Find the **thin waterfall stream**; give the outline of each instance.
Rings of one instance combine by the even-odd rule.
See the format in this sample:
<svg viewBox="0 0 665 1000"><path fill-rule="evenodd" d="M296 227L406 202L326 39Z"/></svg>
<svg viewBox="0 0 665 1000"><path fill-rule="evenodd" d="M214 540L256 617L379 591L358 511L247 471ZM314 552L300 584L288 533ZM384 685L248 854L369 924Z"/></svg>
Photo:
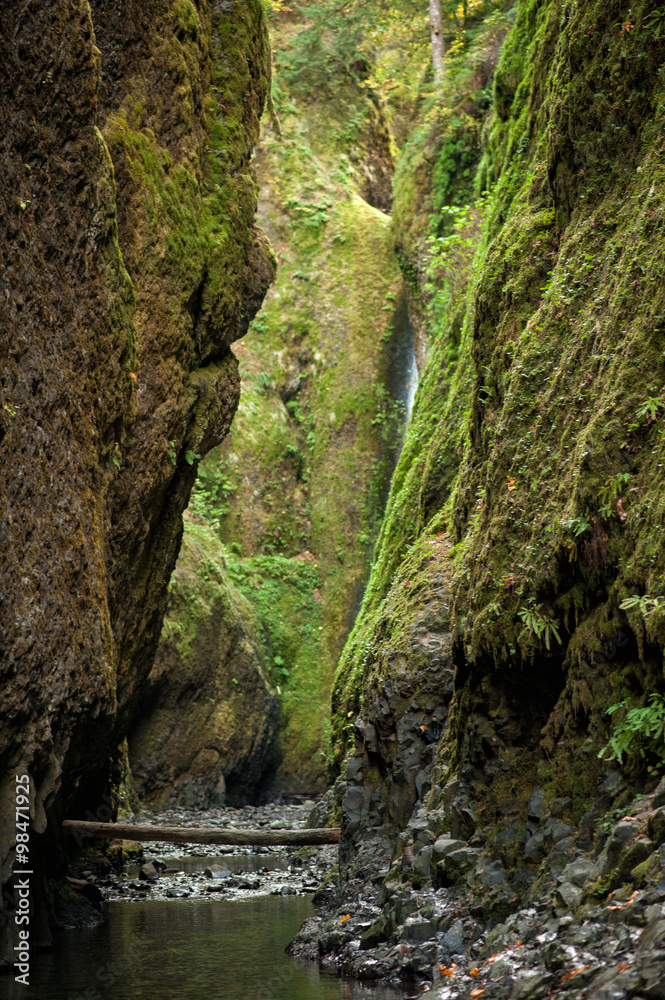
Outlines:
<svg viewBox="0 0 665 1000"><path fill-rule="evenodd" d="M411 417L418 381L418 372L416 361L413 328L409 317L405 293L403 289L396 302L393 317L393 335L388 346L386 362L386 387L392 399L403 407L405 427Z"/></svg>

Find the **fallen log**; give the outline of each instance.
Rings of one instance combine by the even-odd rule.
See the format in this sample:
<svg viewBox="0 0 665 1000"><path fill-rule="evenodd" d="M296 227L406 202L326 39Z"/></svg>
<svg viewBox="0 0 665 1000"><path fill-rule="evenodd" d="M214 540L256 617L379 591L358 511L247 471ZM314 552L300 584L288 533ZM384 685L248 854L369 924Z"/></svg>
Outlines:
<svg viewBox="0 0 665 1000"><path fill-rule="evenodd" d="M162 841L180 843L214 844L240 846L313 846L338 843L340 836L340 828L284 830L174 827L70 820L65 820L62 824L63 832L80 840L89 837L93 838L144 841Z"/></svg>

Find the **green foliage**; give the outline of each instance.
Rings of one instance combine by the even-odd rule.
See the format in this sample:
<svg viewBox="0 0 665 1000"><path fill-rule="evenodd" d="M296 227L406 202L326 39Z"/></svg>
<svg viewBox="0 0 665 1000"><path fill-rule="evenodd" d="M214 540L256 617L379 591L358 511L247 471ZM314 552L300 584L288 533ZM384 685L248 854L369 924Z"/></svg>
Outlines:
<svg viewBox="0 0 665 1000"><path fill-rule="evenodd" d="M663 599L659 597L655 599L645 595L643 596L635 595L622 601L619 607L623 610L628 610L637 609L642 615L646 619L663 605Z"/></svg>
<svg viewBox="0 0 665 1000"><path fill-rule="evenodd" d="M332 207L332 202L328 199L323 198L321 202L310 202L304 201L296 197L292 197L285 200L285 207L291 210L295 215L296 221L306 229L317 230L331 219L327 211Z"/></svg>
<svg viewBox="0 0 665 1000"><path fill-rule="evenodd" d="M649 423L655 421L659 415L665 408L665 396L649 397L638 409L636 414L638 421L642 421L646 419Z"/></svg>
<svg viewBox="0 0 665 1000"><path fill-rule="evenodd" d="M577 538L583 534L591 528L591 523L588 519L588 513L561 522L562 527L572 531L573 535Z"/></svg>
<svg viewBox="0 0 665 1000"><path fill-rule="evenodd" d="M599 509L599 513L606 519L617 516L616 507L616 503L622 492L624 487L630 482L630 475L627 473L620 473L609 478L599 492L601 503Z"/></svg>
<svg viewBox="0 0 665 1000"><path fill-rule="evenodd" d="M286 51L281 52L277 58L280 75L294 92L315 93L319 96L330 95L339 77L361 80L367 73L368 61L372 58L366 35L367 13L360 4L341 0L324 0L320 3L307 5L299 9L304 25L297 34Z"/></svg>
<svg viewBox="0 0 665 1000"><path fill-rule="evenodd" d="M445 222L443 228L447 231L445 235L430 235L425 242L428 252L423 289L427 303L427 311L430 329L434 332L440 330L445 320L452 315L452 310L462 302L473 273L473 265L476 255L485 207L485 198L479 198L474 204L460 205L446 205L441 208L440 215Z"/></svg>
<svg viewBox="0 0 665 1000"><path fill-rule="evenodd" d="M607 744L598 754L599 759L616 760L621 765L625 756L638 754L641 759L648 756L658 758L655 770L661 770L665 764L665 700L661 694L653 693L649 696L648 705L627 709L627 699L613 705L607 711L608 716L620 712L625 712L623 719L614 726L614 731Z"/></svg>
<svg viewBox="0 0 665 1000"><path fill-rule="evenodd" d="M528 607L520 609L518 613L524 624L524 628L518 636L518 641L522 641L526 637L532 636L539 642L544 641L546 649L550 652L552 638L556 639L560 645L562 641L556 625L551 616L543 611L542 605L535 603L535 599L531 598Z"/></svg>
<svg viewBox="0 0 665 1000"><path fill-rule="evenodd" d="M237 481L231 474L231 467L229 462L222 459L215 460L214 458L199 465L197 478L190 499L189 510L210 525L215 531L220 531L220 521L228 512L230 498L237 488Z"/></svg>
<svg viewBox="0 0 665 1000"><path fill-rule="evenodd" d="M313 668L313 663L319 654L320 640L321 606L314 595L321 582L317 564L276 556L258 556L246 559L238 558L226 547L225 564L229 578L255 610L261 623L266 657L274 681L282 685L288 684L289 679L298 666Z"/></svg>

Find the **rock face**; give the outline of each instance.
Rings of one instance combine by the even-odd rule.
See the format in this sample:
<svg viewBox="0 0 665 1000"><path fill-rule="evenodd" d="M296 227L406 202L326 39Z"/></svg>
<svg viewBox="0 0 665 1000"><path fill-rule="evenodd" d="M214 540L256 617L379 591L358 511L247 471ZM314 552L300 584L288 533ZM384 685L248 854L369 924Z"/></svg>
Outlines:
<svg viewBox="0 0 665 1000"><path fill-rule="evenodd" d="M91 2L27 4L12 0L4 5L0 33L0 220L3 253L0 277L0 627L3 709L0 725L0 856L7 872L12 859L14 774L31 774L34 836L65 810L73 815L97 810L109 780L111 757L135 709L137 694L152 664L165 606L166 588L180 545L181 522L200 456L224 437L237 404L240 383L229 345L246 331L274 271L266 239L254 226L255 188L248 165L268 84L269 64L267 37L259 0L243 4Z"/></svg>
<svg viewBox="0 0 665 1000"><path fill-rule="evenodd" d="M375 206L388 207L391 163L387 129L375 94L342 75L336 100L290 88L280 61L288 49L294 18L290 13L275 24L273 44L277 52L276 104L281 123L280 136L267 120L257 152L257 177L261 186L258 216L280 261L277 278L239 351L242 397L229 437L202 464L191 507L211 523L225 544L228 574L256 613L264 658L282 705L278 787L309 792L324 787L330 695L335 666L362 594L404 420L395 397L403 396L411 334L403 303L403 284L393 252L390 218Z"/></svg>
<svg viewBox="0 0 665 1000"><path fill-rule="evenodd" d="M208 527L185 518L187 528L176 568L170 584L168 609L153 668L142 691L136 722L129 737L129 758L140 801L154 805L177 805L190 808L224 804L241 805L259 794L272 778L278 762L276 739L279 716L278 699L266 676L256 618L247 603L229 582L224 565L221 543Z"/></svg>
<svg viewBox="0 0 665 1000"><path fill-rule="evenodd" d="M565 11L553 4L525 2L501 50L478 183L490 178L493 190L477 228L479 256L439 317L416 401L413 420L396 473L364 605L340 663L334 696L337 787L347 860L365 857L370 843L416 848L422 825L429 831L421 847L443 832L531 874L578 824L582 846L594 844L602 816L654 784L643 764L656 765L663 749L635 742L626 767L633 784L614 781L600 755L612 731L606 709L623 698L639 706L663 689L664 630L662 500L664 274L662 253L665 219L662 200L663 43L651 29L651 5L640 3L623 29L618 4L590 4ZM441 700L447 712L431 769L414 735ZM443 278L459 259L444 249L439 264ZM621 41L634 30L642 48Z"/></svg>

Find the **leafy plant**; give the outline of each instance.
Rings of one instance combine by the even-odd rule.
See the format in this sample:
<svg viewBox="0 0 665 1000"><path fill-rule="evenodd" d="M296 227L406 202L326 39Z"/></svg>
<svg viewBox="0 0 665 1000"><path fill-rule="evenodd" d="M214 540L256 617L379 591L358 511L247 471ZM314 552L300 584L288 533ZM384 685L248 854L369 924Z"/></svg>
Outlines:
<svg viewBox="0 0 665 1000"><path fill-rule="evenodd" d="M614 476L609 478L599 492L599 496L601 501L599 512L605 519L616 516L616 502L619 498L623 490L630 480L630 475L627 473L619 473Z"/></svg>
<svg viewBox="0 0 665 1000"><path fill-rule="evenodd" d="M227 514L229 509L229 498L237 488L236 483L230 474L230 463L224 460L216 461L209 459L199 467L197 479L192 492L189 508L193 513L204 520L215 529L219 530L221 518Z"/></svg>
<svg viewBox="0 0 665 1000"><path fill-rule="evenodd" d="M657 419L660 412L665 409L665 397L661 396L657 397L650 397L640 406L636 413L637 418L641 421L645 419L650 423Z"/></svg>
<svg viewBox="0 0 665 1000"><path fill-rule="evenodd" d="M276 678L278 680L284 683L289 680L289 670L285 663L283 657L279 655L275 655L273 658L273 674Z"/></svg>
<svg viewBox="0 0 665 1000"><path fill-rule="evenodd" d="M643 759L649 752L660 759L655 769L661 769L665 763L665 700L661 694L652 693L649 697L647 705L627 710L624 719L615 726L614 731L607 744L598 754L599 759L615 760L622 765L624 756L636 753ZM626 710L627 699L609 707L606 714L613 715L617 712Z"/></svg>
<svg viewBox="0 0 665 1000"><path fill-rule="evenodd" d="M662 603L662 597L652 598L646 595L641 596L636 595L625 599L619 606L621 610L630 610L636 607L645 619L660 607Z"/></svg>
<svg viewBox="0 0 665 1000"><path fill-rule="evenodd" d="M195 461L201 459L201 454L195 452L191 449L187 449L185 453L185 460L190 466L194 464Z"/></svg>
<svg viewBox="0 0 665 1000"><path fill-rule="evenodd" d="M345 0L326 0L322 3L305 5L300 11L304 25L293 39L287 52L281 53L279 62L281 74L292 89L303 92L328 94L335 85L335 77L360 79L371 57L366 34L367 24L367 14L359 4L350 4Z"/></svg>
<svg viewBox="0 0 665 1000"><path fill-rule="evenodd" d="M296 217L305 228L316 230L322 225L328 222L330 218L326 210L332 207L332 203L325 199L320 203L303 201L295 197L290 197L285 202L285 206L294 210Z"/></svg>
<svg viewBox="0 0 665 1000"><path fill-rule="evenodd" d="M550 616L543 613L542 605L536 604L532 597L529 607L520 609L518 613L524 624L524 628L518 637L518 641L532 634L538 642L544 641L546 649L550 651L552 638L555 638L560 645L562 641L555 623Z"/></svg>
<svg viewBox="0 0 665 1000"><path fill-rule="evenodd" d="M567 529L572 531L574 536L577 538L591 528L591 522L587 519L589 514L585 514L561 522L562 526Z"/></svg>
<svg viewBox="0 0 665 1000"><path fill-rule="evenodd" d="M169 445L168 454L173 466L176 467L177 459L177 454L174 440L170 440Z"/></svg>
<svg viewBox="0 0 665 1000"><path fill-rule="evenodd" d="M433 328L439 327L445 314L452 303L462 296L472 274L474 257L477 248L481 223L486 204L486 198L478 198L474 204L462 206L444 205L440 210L441 224L444 230L444 235L430 235L426 241L428 254L424 290L428 298L428 311Z"/></svg>

